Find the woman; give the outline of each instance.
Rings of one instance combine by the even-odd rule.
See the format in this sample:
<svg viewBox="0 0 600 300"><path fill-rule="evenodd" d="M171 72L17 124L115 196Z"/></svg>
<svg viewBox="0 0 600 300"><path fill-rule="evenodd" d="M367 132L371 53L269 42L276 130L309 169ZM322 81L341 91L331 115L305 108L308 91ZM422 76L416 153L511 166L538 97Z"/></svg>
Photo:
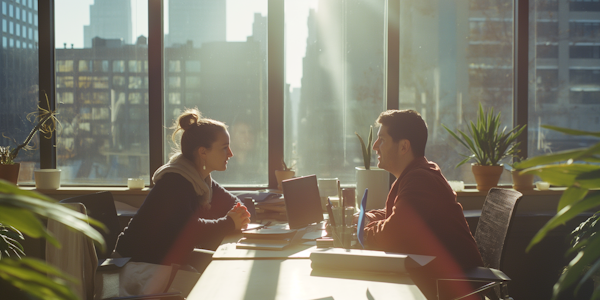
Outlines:
<svg viewBox="0 0 600 300"><path fill-rule="evenodd" d="M122 257L131 257L135 261L169 265L174 263L182 265L187 264L190 255L195 247L215 250L221 242L224 236L239 230L248 224L250 214L237 198L227 191L211 178L211 171L226 171L228 161L233 155L229 146L229 134L224 123L215 120L203 118L197 109L190 109L181 114L176 122L172 138L174 142L177 133L182 131L180 149L169 161L155 172L152 179L155 184L137 213L119 237L115 251Z"/></svg>

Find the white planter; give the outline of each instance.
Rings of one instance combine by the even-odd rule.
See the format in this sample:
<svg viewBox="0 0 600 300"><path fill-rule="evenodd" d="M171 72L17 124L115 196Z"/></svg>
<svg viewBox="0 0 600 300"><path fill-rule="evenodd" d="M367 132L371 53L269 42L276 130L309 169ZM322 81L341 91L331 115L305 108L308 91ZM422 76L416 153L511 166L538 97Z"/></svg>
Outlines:
<svg viewBox="0 0 600 300"><path fill-rule="evenodd" d="M356 206L357 210L360 209L360 202L364 194L365 188L368 188L367 206L367 210L385 208L385 205L390 187L389 178L390 174L383 169L372 167L368 171L363 167L356 167Z"/></svg>
<svg viewBox="0 0 600 300"><path fill-rule="evenodd" d="M41 190L55 190L60 188L60 181L61 169L41 169L39 170L35 170L35 177L36 189Z"/></svg>

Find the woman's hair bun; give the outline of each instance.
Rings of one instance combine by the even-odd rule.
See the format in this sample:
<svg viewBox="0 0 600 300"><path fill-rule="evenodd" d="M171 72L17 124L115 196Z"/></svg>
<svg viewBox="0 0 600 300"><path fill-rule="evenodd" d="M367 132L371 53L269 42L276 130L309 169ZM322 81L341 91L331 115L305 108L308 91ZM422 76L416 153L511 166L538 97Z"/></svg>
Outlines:
<svg viewBox="0 0 600 300"><path fill-rule="evenodd" d="M196 109L192 109L188 109L183 113L180 116L178 122L180 128L184 130L188 130L191 126L196 125L197 125L201 117L201 113Z"/></svg>

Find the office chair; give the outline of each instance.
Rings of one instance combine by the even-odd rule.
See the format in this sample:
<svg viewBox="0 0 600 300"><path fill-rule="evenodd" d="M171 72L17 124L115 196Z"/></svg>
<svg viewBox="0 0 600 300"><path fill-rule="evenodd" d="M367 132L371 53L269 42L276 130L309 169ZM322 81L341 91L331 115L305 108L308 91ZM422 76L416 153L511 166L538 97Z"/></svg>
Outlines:
<svg viewBox="0 0 600 300"><path fill-rule="evenodd" d="M104 238L107 246L106 251L101 252L97 250L97 256L99 260L105 259L109 257L114 249L119 235L122 229L120 225L113 197L111 193L107 191L92 194L82 195L61 200L60 203L81 203L85 206L88 216L101 222L106 226L108 232L100 231Z"/></svg>
<svg viewBox="0 0 600 300"><path fill-rule="evenodd" d="M507 283L511 279L499 270L502 262L505 241L512 222L512 218L516 210L516 206L522 197L522 193L512 190L497 188L491 188L486 197L476 229L474 237L485 266L466 271L463 275L452 278L448 278L438 279L438 281L464 281L485 283L472 293L455 299L460 299L493 288L495 292L487 295L493 299L513 299L508 296ZM441 298L440 292L438 284L438 298Z"/></svg>
<svg viewBox="0 0 600 300"><path fill-rule="evenodd" d="M178 270L177 266L168 266L140 263L127 263L118 267L114 266L106 269L99 269L95 246L91 240L81 233L70 229L62 223L50 219L47 226L49 230L62 245L61 249L55 247L50 243L46 241L46 262L79 281L67 283L79 298L87 300L108 299L114 300L123 299L148 299L179 300L183 299L183 294L187 294L199 276L189 272ZM81 213L86 214L86 208L82 203L77 202L73 203L65 203ZM139 266L149 271L144 273L135 273L140 270ZM132 264L132 268L128 268L126 264Z"/></svg>

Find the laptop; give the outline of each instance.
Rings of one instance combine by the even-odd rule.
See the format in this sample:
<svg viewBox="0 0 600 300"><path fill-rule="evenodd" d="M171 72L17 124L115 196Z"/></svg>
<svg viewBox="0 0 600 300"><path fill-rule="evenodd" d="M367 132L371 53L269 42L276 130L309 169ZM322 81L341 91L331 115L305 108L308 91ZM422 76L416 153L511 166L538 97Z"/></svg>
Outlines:
<svg viewBox="0 0 600 300"><path fill-rule="evenodd" d="M320 197L316 175L313 175L298 177L282 181L282 186L288 222L290 229L298 229L306 227L314 223L318 223L323 221L323 216Z"/></svg>
<svg viewBox="0 0 600 300"><path fill-rule="evenodd" d="M318 230L313 232L310 225L323 221L323 216L316 175L298 177L282 181L283 194L285 203L289 229L272 227L247 230L243 233L244 237L238 241L236 248L241 249L247 249L280 250L298 242L305 237L305 233L316 238L321 237L322 231Z"/></svg>

